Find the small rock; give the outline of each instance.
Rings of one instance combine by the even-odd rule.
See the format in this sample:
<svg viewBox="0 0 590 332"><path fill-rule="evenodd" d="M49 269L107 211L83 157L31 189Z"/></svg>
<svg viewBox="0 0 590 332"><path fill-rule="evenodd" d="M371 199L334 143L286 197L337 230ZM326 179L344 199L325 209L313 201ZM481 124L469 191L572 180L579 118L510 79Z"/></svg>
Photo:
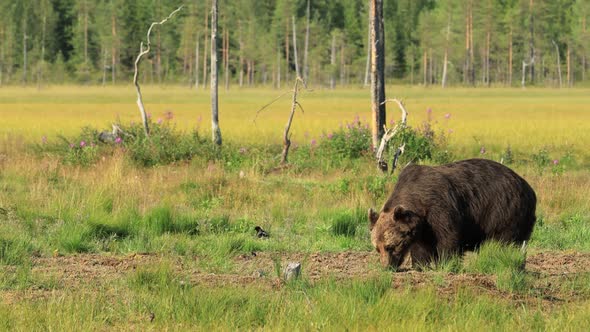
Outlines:
<svg viewBox="0 0 590 332"><path fill-rule="evenodd" d="M288 281L292 279L297 279L300 277L301 271L301 263L297 262L290 262L285 269L284 274L284 281Z"/></svg>

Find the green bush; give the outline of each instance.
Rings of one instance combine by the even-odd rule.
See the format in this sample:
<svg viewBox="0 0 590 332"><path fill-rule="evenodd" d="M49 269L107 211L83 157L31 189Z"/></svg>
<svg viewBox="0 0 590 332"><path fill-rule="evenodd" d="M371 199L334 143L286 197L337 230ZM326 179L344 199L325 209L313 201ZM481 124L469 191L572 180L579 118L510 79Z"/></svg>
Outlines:
<svg viewBox="0 0 590 332"><path fill-rule="evenodd" d="M320 141L317 148L325 155L339 159L357 159L371 153L371 132L368 123L363 124L357 116L352 123L346 123L346 125L341 125L339 129L324 136ZM312 147L317 144L314 139L312 142Z"/></svg>

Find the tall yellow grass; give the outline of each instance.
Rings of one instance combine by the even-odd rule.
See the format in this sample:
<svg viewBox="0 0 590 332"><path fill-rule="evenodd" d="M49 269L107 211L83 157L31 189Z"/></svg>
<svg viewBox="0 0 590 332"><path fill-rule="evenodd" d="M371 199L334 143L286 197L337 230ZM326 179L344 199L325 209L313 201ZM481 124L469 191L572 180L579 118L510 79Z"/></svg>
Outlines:
<svg viewBox="0 0 590 332"><path fill-rule="evenodd" d="M517 149L530 150L544 146L569 147L578 152L585 151L590 140L590 89L506 89L500 88L484 89L454 88L447 89L397 86L388 86L386 95L404 98L410 114L409 121L411 125L419 125L427 118L426 109L431 108L436 127L450 134L451 142L462 150L480 146L504 148L509 145ZM57 86L43 89L10 87L0 89L0 141L6 141L8 137L24 137L26 141L39 141L42 136L52 137L57 134L73 135L81 126L88 125L108 129L117 118L124 122L140 121L133 88L129 86L109 87L87 87ZM257 110L281 94L284 90L260 89L241 89L233 86L228 92L222 91L220 97L220 123L224 138L246 143L275 141L279 143L290 107L290 99L287 95L260 113L255 121ZM369 90L349 88L332 90L316 90L302 93L300 100L306 113L297 113L292 130L296 141L303 144L313 138L336 129L343 123L353 120L357 114L362 121L370 118ZM210 122L209 91L190 89L186 87L160 87L146 86L144 90L146 108L156 122L167 111L173 111L175 126L186 131L199 127L203 134L209 135ZM399 111L392 104L388 108L388 119L399 120Z"/></svg>

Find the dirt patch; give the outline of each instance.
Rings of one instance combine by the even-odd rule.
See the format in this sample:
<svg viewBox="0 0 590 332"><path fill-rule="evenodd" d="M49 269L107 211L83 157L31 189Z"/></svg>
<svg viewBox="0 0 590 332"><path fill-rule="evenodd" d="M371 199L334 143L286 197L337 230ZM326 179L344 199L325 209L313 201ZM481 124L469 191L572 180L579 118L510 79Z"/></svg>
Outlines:
<svg viewBox="0 0 590 332"><path fill-rule="evenodd" d="M190 284L212 286L212 287L256 285L266 288L280 287L281 283L276 271L279 262L281 270L290 262L302 262L303 278L313 283L329 278L340 280L356 278L368 278L381 272L377 256L372 252L342 252L338 253L288 253L284 254L270 253L255 253L239 255L232 258L232 265L229 272L217 273L202 267L206 259L201 257L185 258L173 258L152 254L111 255L99 254L86 254L57 257L33 257L32 275L54 280L56 286L52 288L35 286L24 290L0 291L4 303L14 303L24 299L34 299L51 296L55 293L87 286L103 286L125 277L138 268L148 268L159 264L164 261L180 276L186 277ZM568 252L541 252L531 255L527 259L526 268L534 278L532 293L547 305L583 298L587 295L561 285L565 282L569 282L577 275L590 274L590 253ZM490 275L470 274L452 274L428 271L424 272L410 270L403 272L392 273L392 287L397 288L434 286L440 294L452 296L459 288L469 287L477 292L518 301L526 301L529 295L525 296L499 290L496 286L495 277Z"/></svg>
<svg viewBox="0 0 590 332"><path fill-rule="evenodd" d="M590 273L590 253L573 252L551 252L547 251L538 253L527 258L526 265L527 270L548 275L560 275L569 274Z"/></svg>

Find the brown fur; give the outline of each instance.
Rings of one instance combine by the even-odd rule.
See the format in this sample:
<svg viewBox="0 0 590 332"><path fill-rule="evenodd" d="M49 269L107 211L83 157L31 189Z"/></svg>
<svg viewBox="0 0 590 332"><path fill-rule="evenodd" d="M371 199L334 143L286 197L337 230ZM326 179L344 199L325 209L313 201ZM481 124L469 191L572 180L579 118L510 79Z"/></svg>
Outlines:
<svg viewBox="0 0 590 332"><path fill-rule="evenodd" d="M403 170L392 193L379 214L369 209L369 223L372 243L381 256L381 261L384 266L399 267L406 255L410 255L413 264L424 264L439 258L441 254L452 254L474 249L486 240L493 239L507 243L521 243L529 239L535 222L536 197L534 191L524 179L507 167L493 161L482 159L471 159L440 166L428 166L410 165Z"/></svg>

